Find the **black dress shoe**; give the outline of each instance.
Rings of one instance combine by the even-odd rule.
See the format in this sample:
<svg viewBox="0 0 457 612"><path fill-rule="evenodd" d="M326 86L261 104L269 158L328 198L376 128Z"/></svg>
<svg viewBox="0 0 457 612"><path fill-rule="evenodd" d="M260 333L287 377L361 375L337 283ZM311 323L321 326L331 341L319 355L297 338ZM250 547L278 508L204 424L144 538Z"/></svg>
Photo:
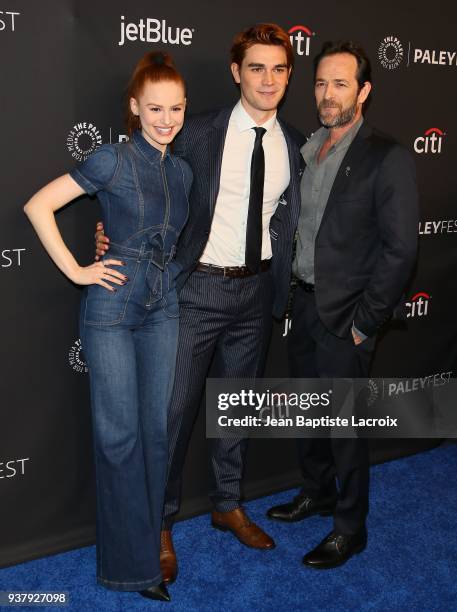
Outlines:
<svg viewBox="0 0 457 612"><path fill-rule="evenodd" d="M332 531L315 549L308 553L303 558L303 565L316 569L330 569L342 565L352 556L361 552L365 549L367 542L367 534L365 528L354 535L347 535Z"/></svg>
<svg viewBox="0 0 457 612"><path fill-rule="evenodd" d="M267 512L267 517L271 519L288 522L296 522L314 515L329 516L333 514L336 502L334 498L315 499L301 493L294 498L292 502L270 508Z"/></svg>
<svg viewBox="0 0 457 612"><path fill-rule="evenodd" d="M146 598L156 600L167 602L171 600L170 596L164 583L163 582L156 586L152 586L146 589L139 591L139 594Z"/></svg>

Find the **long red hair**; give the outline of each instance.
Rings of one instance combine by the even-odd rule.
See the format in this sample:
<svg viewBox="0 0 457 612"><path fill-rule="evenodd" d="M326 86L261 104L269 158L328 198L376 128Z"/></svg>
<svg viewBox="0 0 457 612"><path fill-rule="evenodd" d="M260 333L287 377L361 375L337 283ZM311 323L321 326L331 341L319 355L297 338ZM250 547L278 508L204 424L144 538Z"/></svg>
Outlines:
<svg viewBox="0 0 457 612"><path fill-rule="evenodd" d="M185 93L186 87L184 79L175 66L172 57L168 54L164 52L148 52L140 59L135 68L129 82L126 93L126 127L128 136L131 137L134 131L141 128L139 117L133 114L130 107L130 98L138 99L146 82L150 82L154 83L168 81L180 83L183 87Z"/></svg>

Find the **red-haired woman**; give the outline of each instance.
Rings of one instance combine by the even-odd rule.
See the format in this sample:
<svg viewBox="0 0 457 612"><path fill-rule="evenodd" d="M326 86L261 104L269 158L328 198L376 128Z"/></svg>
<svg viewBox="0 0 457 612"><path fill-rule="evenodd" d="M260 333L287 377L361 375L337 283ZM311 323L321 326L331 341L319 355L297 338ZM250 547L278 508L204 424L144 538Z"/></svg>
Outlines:
<svg viewBox="0 0 457 612"><path fill-rule="evenodd" d="M160 531L167 463L167 411L174 376L179 314L174 280L178 270L173 260L177 241L188 215L188 196L192 179L191 170L185 162L170 153L168 146L182 127L186 102L184 81L167 54L147 53L136 66L129 85L127 125L130 137L129 143L103 146L71 172L51 182L32 197L24 208L44 246L59 269L77 284L87 285L81 306L81 338L89 368L94 433L97 497L97 581L112 590L137 591L147 598L170 600L162 580L159 563ZM110 256L88 266L80 266L66 246L56 225L54 212L84 193L97 194L102 209L103 223L110 237Z"/></svg>

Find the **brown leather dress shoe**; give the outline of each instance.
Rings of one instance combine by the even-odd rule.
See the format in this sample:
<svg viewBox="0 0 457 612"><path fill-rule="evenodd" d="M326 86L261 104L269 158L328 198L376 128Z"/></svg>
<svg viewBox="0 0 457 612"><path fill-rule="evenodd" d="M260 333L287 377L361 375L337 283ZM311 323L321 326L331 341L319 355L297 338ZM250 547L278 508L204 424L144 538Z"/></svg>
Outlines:
<svg viewBox="0 0 457 612"><path fill-rule="evenodd" d="M160 556L160 566L162 574L163 583L168 584L173 583L176 579L178 571L177 564L177 559L173 544L171 532L170 530L163 530L161 533Z"/></svg>
<svg viewBox="0 0 457 612"><path fill-rule="evenodd" d="M242 508L238 508L229 512L221 512L213 511L211 515L211 523L213 527L222 531L229 531L243 544L249 547L266 550L275 548L275 541L269 536L257 525L250 520Z"/></svg>

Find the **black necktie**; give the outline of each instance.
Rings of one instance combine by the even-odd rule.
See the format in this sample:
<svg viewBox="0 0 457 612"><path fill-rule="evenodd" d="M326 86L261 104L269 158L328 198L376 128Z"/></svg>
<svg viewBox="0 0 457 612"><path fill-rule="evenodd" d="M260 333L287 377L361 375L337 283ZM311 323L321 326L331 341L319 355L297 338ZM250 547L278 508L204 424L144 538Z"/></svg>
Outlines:
<svg viewBox="0 0 457 612"><path fill-rule="evenodd" d="M265 167L264 154L262 143L262 138L266 131L265 128L259 127L254 128L256 136L251 161L251 171L250 190L246 237L245 264L253 273L258 273L261 259L262 241L262 217L263 199Z"/></svg>

